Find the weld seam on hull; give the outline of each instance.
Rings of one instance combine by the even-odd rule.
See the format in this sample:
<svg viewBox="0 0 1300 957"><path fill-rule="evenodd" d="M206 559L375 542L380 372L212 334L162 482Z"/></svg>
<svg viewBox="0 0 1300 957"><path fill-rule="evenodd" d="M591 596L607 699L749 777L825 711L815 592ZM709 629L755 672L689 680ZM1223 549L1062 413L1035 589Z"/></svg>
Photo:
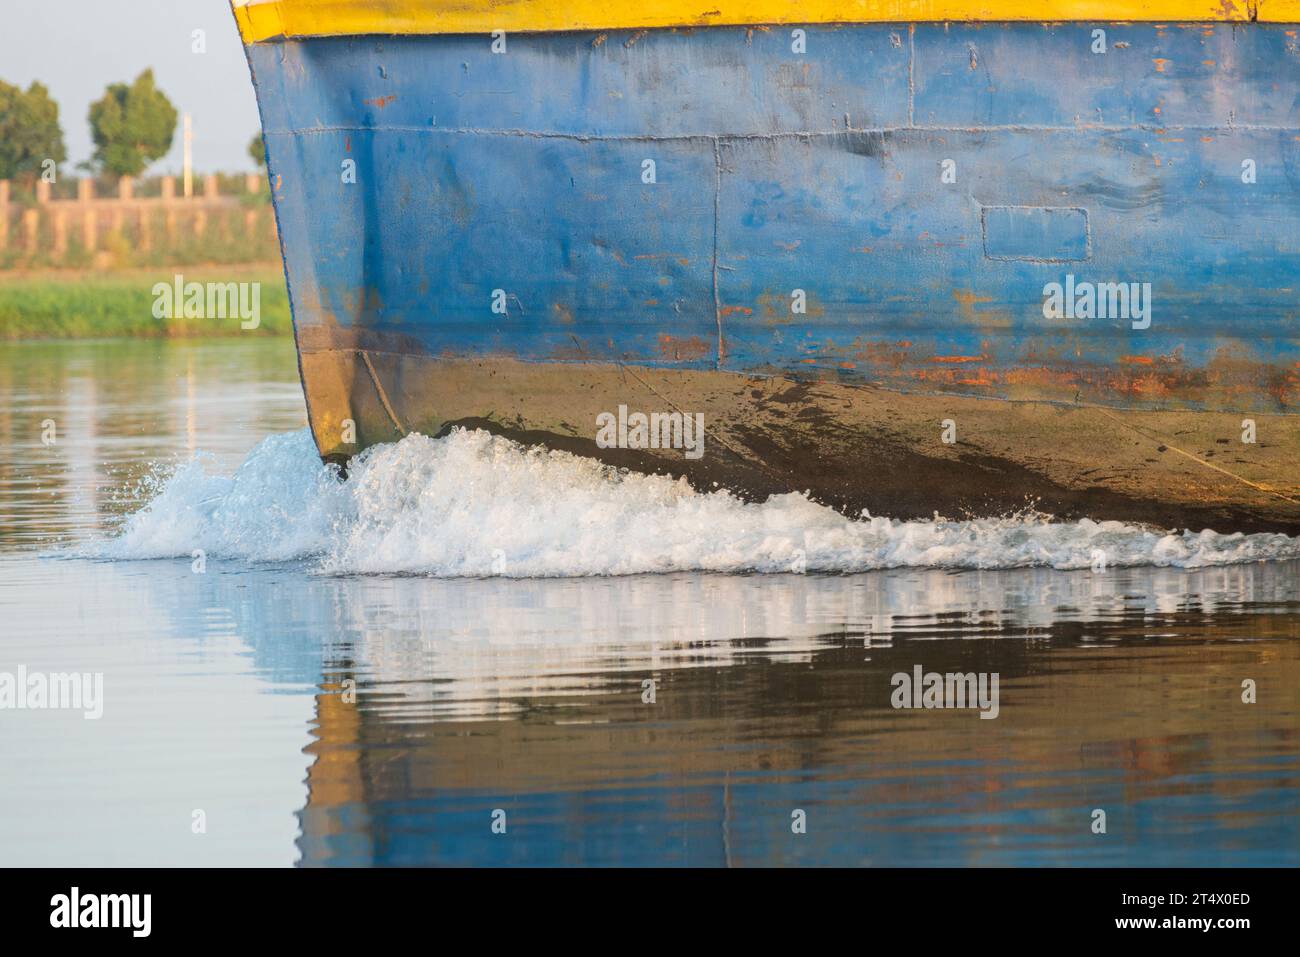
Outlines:
<svg viewBox="0 0 1300 957"><path fill-rule="evenodd" d="M722 169L719 139L713 138L713 152L715 168L715 188L713 218L712 267L712 280L717 340L716 360L715 367L720 369L726 357L722 308L719 286L719 245L720 211L722 184Z"/></svg>
<svg viewBox="0 0 1300 957"><path fill-rule="evenodd" d="M395 412L390 402L368 353L363 350L356 350L360 355L374 385L382 406L399 433L405 435L408 431L402 424Z"/></svg>
<svg viewBox="0 0 1300 957"><path fill-rule="evenodd" d="M1275 497L1291 504L1300 505L1300 500L1286 495L1270 487L1253 482L1222 467L1209 462L1179 447L1160 435L1152 435L1131 423L1127 423L1107 409L1099 407L1098 411L1107 418L1149 440L1158 441L1171 450L1200 465L1222 474L1258 491Z"/></svg>
<svg viewBox="0 0 1300 957"><path fill-rule="evenodd" d="M1130 124L1084 124L1078 125L1038 124L938 125L903 125L884 127L856 127L826 131L788 131L765 133L609 134L513 129L490 129L454 127L334 125L264 131L266 136L287 136L334 133L409 133L494 136L568 140L579 142L690 142L803 140L841 138L864 134L879 135L906 133L996 133L1004 132L1037 133L1118 133L1139 131L1157 134L1183 132L1232 134L1242 132L1277 133L1295 132L1300 127L1269 124L1169 124L1134 123Z"/></svg>
<svg viewBox="0 0 1300 957"><path fill-rule="evenodd" d="M629 375L650 392L669 406L675 411L685 416L691 414L681 407L641 377L630 367L620 364L621 371ZM748 458L728 442L714 430L704 427L703 432L742 460ZM781 473L773 469L764 462L757 463L770 475L779 478L786 478Z"/></svg>

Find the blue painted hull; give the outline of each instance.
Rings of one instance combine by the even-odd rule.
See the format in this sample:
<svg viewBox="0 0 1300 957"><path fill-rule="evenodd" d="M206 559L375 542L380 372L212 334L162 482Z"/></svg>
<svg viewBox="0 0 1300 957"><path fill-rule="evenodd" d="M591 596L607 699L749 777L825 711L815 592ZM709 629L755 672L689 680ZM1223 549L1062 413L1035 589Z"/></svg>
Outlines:
<svg viewBox="0 0 1300 957"><path fill-rule="evenodd" d="M842 389L890 389L909 421L944 415L943 396L1220 415L1235 428L1242 414L1278 416L1280 441L1294 444L1300 373L1296 278L1300 257L1300 54L1290 27L1212 25L905 24L807 28L807 53L793 54L788 28L512 35L502 55L482 36L322 38L250 45L313 427L323 454L343 457L398 434L471 420L504 428L498 409L522 398L519 375L492 376L494 362L544 366L548 383L600 381L604 369L656 370L693 398L704 374L716 384L763 376ZM1118 283L1146 295L1147 316L1052 314L1050 284ZM564 433L588 453L594 426L566 421L560 399L520 429L542 442ZM455 395L456 415L428 382L442 363L478 364ZM1295 447L1287 445L1244 483L1281 488ZM794 465L764 490L806 487ZM590 409L613 408L621 396L603 386ZM933 492L902 510L928 514ZM1095 30L1105 29L1106 53L1096 53Z"/></svg>

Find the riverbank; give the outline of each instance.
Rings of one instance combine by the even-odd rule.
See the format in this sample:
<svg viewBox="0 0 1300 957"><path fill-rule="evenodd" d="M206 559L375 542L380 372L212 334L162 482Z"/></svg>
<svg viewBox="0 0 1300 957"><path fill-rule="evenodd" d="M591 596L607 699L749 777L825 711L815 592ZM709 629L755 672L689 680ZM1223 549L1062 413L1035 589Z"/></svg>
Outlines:
<svg viewBox="0 0 1300 957"><path fill-rule="evenodd" d="M22 272L0 272L0 340L104 338L154 338L269 335L289 335L292 330L287 292L279 264L233 266L215 265L102 272L87 270L53 270ZM207 284L257 284L243 287L244 316L251 314L250 306L256 303L256 327L233 306L222 319L208 314ZM155 287L161 282L174 289L177 275L183 276L183 282L204 284L203 306L187 317L183 302L159 307ZM156 318L159 311L168 318Z"/></svg>

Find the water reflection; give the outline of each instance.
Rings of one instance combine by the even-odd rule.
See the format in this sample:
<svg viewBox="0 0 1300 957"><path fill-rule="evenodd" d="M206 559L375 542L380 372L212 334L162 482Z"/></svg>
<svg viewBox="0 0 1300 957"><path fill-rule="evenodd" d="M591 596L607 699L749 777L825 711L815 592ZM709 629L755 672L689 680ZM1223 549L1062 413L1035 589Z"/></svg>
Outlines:
<svg viewBox="0 0 1300 957"><path fill-rule="evenodd" d="M0 365L13 401L0 415L0 439L19 452L0 466L0 667L104 672L106 704L100 723L61 713L0 712L0 863L603 864L1206 864L1300 864L1298 721L1300 700L1300 562L1180 569L877 572L849 577L675 575L573 580L438 580L414 577L325 577L301 566L210 561L201 575L187 561L101 562L36 557L30 545L77 538L111 525L130 501L121 491L156 459L184 458L191 444L237 460L266 433L297 426L302 402L279 347L231 345L226 352L147 344L105 359L87 345ZM891 674L919 665L934 671L996 671L1002 676L1000 717L983 722L971 711L897 711L889 706ZM39 444L40 422L51 406L66 426L54 451ZM1091 833L1092 809L1107 810L1108 833ZM1258 682L1258 704L1240 702L1244 678ZM792 810L807 812L807 834L791 834ZM207 811L208 833L192 833L193 809ZM506 834L491 829L495 809L506 812Z"/></svg>
<svg viewBox="0 0 1300 957"><path fill-rule="evenodd" d="M108 527L140 505L136 487L157 466L189 460L199 449L233 463L260 437L306 423L292 341L157 341L8 343L0 351L0 513L0 548L48 545Z"/></svg>
<svg viewBox="0 0 1300 957"><path fill-rule="evenodd" d="M880 573L851 578L773 579L685 576L590 582L425 582L408 579L330 582L336 615L324 668L331 693L321 696L301 845L304 862L775 864L1243 863L1295 861L1300 833L1295 820L1298 663L1294 643L1262 640L1296 638L1296 567L1256 566L1202 573L1129 570L1101 588L1087 573L1035 575L1049 603L1037 603L1023 573ZM936 671L999 671L1003 709L998 721L980 721L970 712L898 712L889 707L889 676L919 663ZM1256 676L1265 702L1242 706L1238 686L1242 676ZM1110 807L1111 833L1091 834L1089 812ZM790 812L799 807L810 815L807 835L790 834ZM490 812L507 811L508 836L491 834ZM359 689L355 706L336 693L350 678ZM655 704L643 703L644 680L656 681Z"/></svg>
<svg viewBox="0 0 1300 957"><path fill-rule="evenodd" d="M180 716L213 695L222 657L246 657L245 677L290 699L309 694L312 728L299 724L296 744L238 754L226 732L211 731L212 760L251 800L305 748L306 780L295 847L303 864L601 863L724 864L1295 863L1297 852L1297 579L1295 563L1202 570L1119 569L1104 583L1088 572L882 572L850 577L672 576L585 580L429 580L417 578L326 578L300 568L212 563L202 576L182 562L65 563L90 601L130 603L148 646L191 657L150 694ZM889 706L890 676L918 664L937 671L998 671L1002 712L996 721L979 721L972 712L896 711ZM98 660L114 698L135 696L113 652ZM1090 811L1108 808L1110 833L1091 834ZM1240 704L1241 678L1259 682L1259 704ZM790 812L808 813L808 834L791 835ZM493 809L506 811L507 835L490 831ZM175 762L172 746L138 761ZM56 611L45 633L68 634ZM656 682L655 703L643 702L645 680Z"/></svg>

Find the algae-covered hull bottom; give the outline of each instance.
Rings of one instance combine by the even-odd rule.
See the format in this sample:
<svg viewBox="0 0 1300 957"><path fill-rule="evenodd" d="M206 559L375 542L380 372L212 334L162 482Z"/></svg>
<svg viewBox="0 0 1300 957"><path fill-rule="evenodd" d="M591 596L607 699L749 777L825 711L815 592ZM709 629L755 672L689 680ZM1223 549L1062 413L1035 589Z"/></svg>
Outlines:
<svg viewBox="0 0 1300 957"><path fill-rule="evenodd" d="M906 517L1002 513L1032 505L1048 513L1231 531L1300 531L1300 202L1300 47L1294 26L1254 24L901 24L258 39L247 47L261 109L312 430L323 456L337 461L413 431L436 435L460 424L756 497L796 490L847 511Z"/></svg>

